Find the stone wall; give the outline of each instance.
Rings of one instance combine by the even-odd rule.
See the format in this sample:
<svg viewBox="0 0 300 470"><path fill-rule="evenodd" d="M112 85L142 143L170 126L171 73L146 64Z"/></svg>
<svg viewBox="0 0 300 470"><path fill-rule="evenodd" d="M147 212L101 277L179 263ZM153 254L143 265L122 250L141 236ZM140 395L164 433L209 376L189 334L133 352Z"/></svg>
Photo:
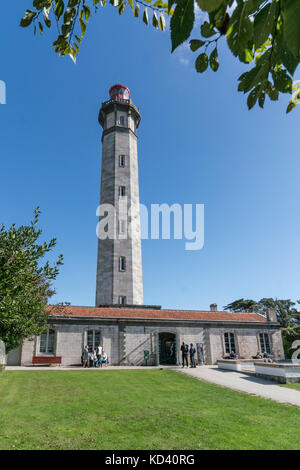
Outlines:
<svg viewBox="0 0 300 470"><path fill-rule="evenodd" d="M211 353L211 363L216 364L217 359L222 359L223 356L227 354L225 350L224 335L225 332L232 332L235 336L236 351L238 355L246 358L250 358L256 355L260 350L259 333L268 333L270 336L270 345L272 354L274 354L276 359L284 359L284 354L282 342L281 331L267 328L209 328L209 332Z"/></svg>
<svg viewBox="0 0 300 470"><path fill-rule="evenodd" d="M188 344L193 343L196 348L196 343L202 343L204 347L204 358L206 364L214 364L225 355L224 332L231 332L235 333L235 340L238 355L248 358L255 355L260 348L258 336L260 332L267 332L270 336L271 350L277 359L283 359L284 355L280 330L265 325L258 328L254 327L232 327L190 326L183 326L168 324L163 325L158 323L156 327L147 321L136 323L124 321L101 322L101 320L92 322L86 321L81 323L61 322L51 323L51 327L56 331L54 356L62 356L62 365L80 364L81 355L83 348L87 343L87 334L88 330L100 331L101 344L109 359L111 365L144 365L144 350L148 350L151 354L147 365L159 365L159 333L174 333L177 349L177 363L181 363L180 345L183 341ZM33 355L39 355L39 337L34 341L25 341L22 350L21 365L31 365ZM10 354L9 365L20 365L17 350Z"/></svg>

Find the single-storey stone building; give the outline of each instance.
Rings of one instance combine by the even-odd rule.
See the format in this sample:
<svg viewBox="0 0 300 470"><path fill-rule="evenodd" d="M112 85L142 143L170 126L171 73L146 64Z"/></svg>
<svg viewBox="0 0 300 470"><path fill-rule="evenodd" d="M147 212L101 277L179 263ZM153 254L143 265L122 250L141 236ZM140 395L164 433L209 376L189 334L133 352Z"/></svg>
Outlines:
<svg viewBox="0 0 300 470"><path fill-rule="evenodd" d="M59 358L62 365L77 365L81 363L81 355L84 345L94 348L101 344L109 359L110 365L145 365L144 351L149 351L148 365L180 364L180 345L182 341L202 346L204 363L213 364L233 350L239 355L247 358L256 355L257 351L272 353L278 360L284 358L281 334L275 312L270 310L267 317L254 313L233 313L216 311L214 303L211 311L162 310L158 307L138 307L134 308L120 307L66 307L66 313L52 314L49 320L50 330L33 341L26 341L23 346L8 355L8 364L31 365L34 358L40 358L40 363L49 362L49 357ZM175 343L175 355L171 355L171 346ZM196 359L199 364L199 351Z"/></svg>
<svg viewBox="0 0 300 470"><path fill-rule="evenodd" d="M22 347L10 353L7 359L8 364L28 365L34 363L55 362L65 365L80 364L82 351L86 344L92 350L100 344L108 356L111 365L142 365L147 360L147 365L178 364L180 360L180 344L184 341L197 347L198 360L211 365L233 350L239 355L247 358L256 355L257 351L272 353L278 360L284 358L280 328L274 311L269 311L267 317L254 313L230 313L217 311L217 305L212 303L210 311L163 310L159 307L143 305L143 291L137 146L137 130L141 117L139 111L130 98L130 91L122 85L115 85L110 90L110 99L102 103L99 115L99 123L103 127L100 207L113 207L119 218L113 219L112 236L99 236L95 307L68 307L59 312L49 308L49 331L31 341L25 341ZM100 209L99 227L103 214Z"/></svg>

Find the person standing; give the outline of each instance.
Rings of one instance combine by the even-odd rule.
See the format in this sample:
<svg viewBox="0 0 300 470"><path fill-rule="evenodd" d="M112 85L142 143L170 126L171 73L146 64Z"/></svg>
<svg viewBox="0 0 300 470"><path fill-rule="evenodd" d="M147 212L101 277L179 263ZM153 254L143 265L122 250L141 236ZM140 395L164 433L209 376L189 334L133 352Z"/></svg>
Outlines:
<svg viewBox="0 0 300 470"><path fill-rule="evenodd" d="M183 341L181 346L182 358L182 366L184 369L185 362L187 367L188 367L188 344L185 344Z"/></svg>
<svg viewBox="0 0 300 470"><path fill-rule="evenodd" d="M195 356L196 350L192 343L190 345L190 351L189 349L190 357L190 367L192 368L196 368L195 360Z"/></svg>
<svg viewBox="0 0 300 470"><path fill-rule="evenodd" d="M98 363L100 364L102 354L102 350L103 350L102 346L99 344L97 348L96 354L97 354Z"/></svg>
<svg viewBox="0 0 300 470"><path fill-rule="evenodd" d="M88 367L89 355L89 351L88 346L85 346L84 350L83 351L83 366L84 368Z"/></svg>

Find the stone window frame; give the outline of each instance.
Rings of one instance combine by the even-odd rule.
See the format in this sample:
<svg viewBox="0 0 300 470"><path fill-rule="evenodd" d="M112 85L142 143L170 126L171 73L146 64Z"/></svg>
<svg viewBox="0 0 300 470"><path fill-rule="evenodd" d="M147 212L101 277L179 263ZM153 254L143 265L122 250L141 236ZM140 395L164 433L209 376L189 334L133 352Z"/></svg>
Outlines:
<svg viewBox="0 0 300 470"><path fill-rule="evenodd" d="M93 331L94 333L94 337L93 341L95 341L95 332L99 332L100 336L99 342L100 340L100 344L103 348L103 333L101 327L97 327L91 326L93 327L88 327L84 330L83 335L83 340L82 351L86 345L89 346L88 341L88 333L89 331ZM94 349L99 345L96 345L94 344L92 348L93 349Z"/></svg>
<svg viewBox="0 0 300 470"><path fill-rule="evenodd" d="M126 235L126 220L122 219L119 219L118 224L118 234L121 235Z"/></svg>
<svg viewBox="0 0 300 470"><path fill-rule="evenodd" d="M127 297L123 295L120 295L119 298L119 304L122 305L126 305L126 303ZM122 299L124 299L124 302L122 302Z"/></svg>
<svg viewBox="0 0 300 470"><path fill-rule="evenodd" d="M259 332L258 330L257 337L258 351L260 351L263 355L264 351L262 351L261 347L260 334L267 334L268 336L269 341L270 353L268 354L272 354L273 348L272 339L272 335L270 331L268 331L260 330Z"/></svg>
<svg viewBox="0 0 300 470"><path fill-rule="evenodd" d="M47 336L47 342L48 340L50 330L51 332L52 330L54 334L53 345L53 352L40 352L40 339L41 335L40 335L36 337L35 350L35 355L38 356L56 356L57 350L57 331L55 328L51 327L50 327L48 331L46 332Z"/></svg>
<svg viewBox="0 0 300 470"><path fill-rule="evenodd" d="M117 125L122 127L126 127L127 125L128 118L126 114L117 113Z"/></svg>
<svg viewBox="0 0 300 470"><path fill-rule="evenodd" d="M126 166L126 155L124 154L120 154L119 157L119 167L121 168L125 168Z"/></svg>
<svg viewBox="0 0 300 470"><path fill-rule="evenodd" d="M225 337L225 333L231 333L234 335L235 351L235 355L236 353L239 357L239 349L238 336L236 331L234 330L226 330L224 329L222 333L222 341L223 351L223 355L230 354L230 351L228 354L226 351Z"/></svg>
<svg viewBox="0 0 300 470"><path fill-rule="evenodd" d="M119 272L126 272L126 257L124 256L120 256L119 259Z"/></svg>
<svg viewBox="0 0 300 470"><path fill-rule="evenodd" d="M126 195L126 186L120 185L119 188L119 197L125 197Z"/></svg>

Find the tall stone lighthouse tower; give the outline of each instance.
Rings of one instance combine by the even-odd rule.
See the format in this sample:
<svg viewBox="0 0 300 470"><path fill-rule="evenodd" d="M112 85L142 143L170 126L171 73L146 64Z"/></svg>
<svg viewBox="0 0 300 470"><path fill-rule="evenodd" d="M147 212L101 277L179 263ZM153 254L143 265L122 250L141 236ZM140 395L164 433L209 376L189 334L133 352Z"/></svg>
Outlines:
<svg viewBox="0 0 300 470"><path fill-rule="evenodd" d="M143 305L143 290L140 221L137 146L137 130L141 117L139 111L130 98L130 92L128 88L122 85L115 85L109 90L110 99L102 104L99 114L99 122L103 129L102 140L102 156L100 208L107 204L113 205L116 214L113 219L114 237L110 231L107 238L101 237L98 242L97 279L96 288L96 306L107 305Z"/></svg>

